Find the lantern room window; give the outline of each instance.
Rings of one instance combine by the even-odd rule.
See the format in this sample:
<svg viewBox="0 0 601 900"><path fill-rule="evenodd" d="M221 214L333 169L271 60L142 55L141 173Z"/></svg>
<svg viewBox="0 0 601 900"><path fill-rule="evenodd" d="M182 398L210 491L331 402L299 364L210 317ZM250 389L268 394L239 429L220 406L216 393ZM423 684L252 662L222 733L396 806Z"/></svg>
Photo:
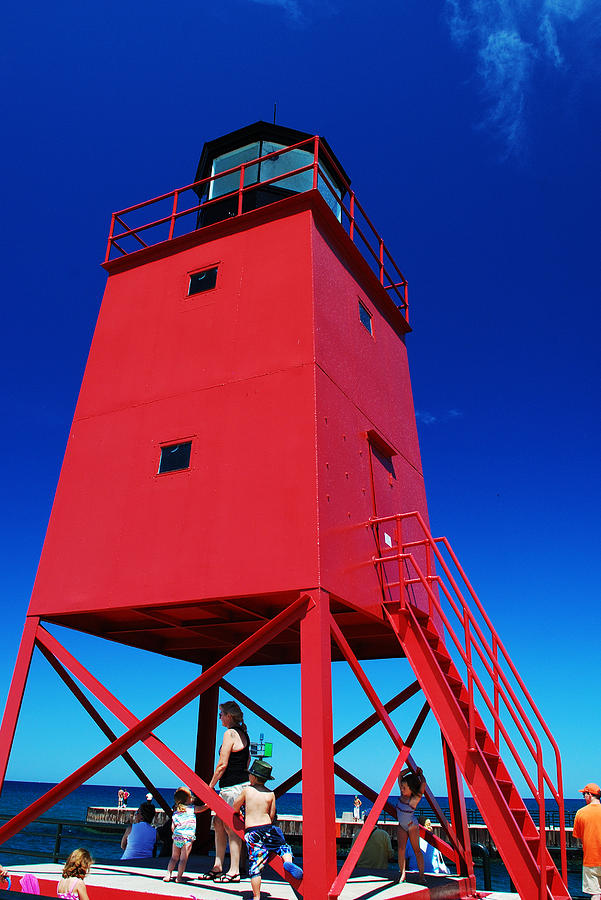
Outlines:
<svg viewBox="0 0 601 900"><path fill-rule="evenodd" d="M313 186L313 151L298 148L286 151L287 145L267 140L260 140L215 157L212 162L211 171L212 179L209 186L208 199L212 200L237 191L240 185L240 170L215 178L219 174L261 157L274 153L275 155L245 168L244 179L245 187L275 178L280 175L285 176L271 182L270 187L292 193L299 193L311 190ZM338 219L341 220L341 191L333 174L327 165L320 161L320 171L317 185L318 189ZM309 165L305 171L294 174L288 174Z"/></svg>
<svg viewBox="0 0 601 900"><path fill-rule="evenodd" d="M160 474L189 469L190 465L191 451L191 441L162 446L158 472Z"/></svg>

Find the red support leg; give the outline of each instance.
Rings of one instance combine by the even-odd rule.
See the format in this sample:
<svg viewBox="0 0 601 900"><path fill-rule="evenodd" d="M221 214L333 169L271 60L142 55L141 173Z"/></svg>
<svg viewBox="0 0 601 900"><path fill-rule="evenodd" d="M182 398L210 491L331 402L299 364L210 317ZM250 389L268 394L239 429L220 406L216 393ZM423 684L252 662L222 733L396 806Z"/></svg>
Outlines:
<svg viewBox="0 0 601 900"><path fill-rule="evenodd" d="M302 724L303 818L304 896L316 900L327 900L330 888L336 876L336 845L335 820L333 742L329 595L322 590L310 592L316 606L309 609L301 623L301 700Z"/></svg>
<svg viewBox="0 0 601 900"><path fill-rule="evenodd" d="M471 849L471 840L466 810L462 778L445 737L441 734L443 754L446 774L451 823L458 838L463 847L463 856L457 854L457 874L469 878L473 888L475 889L475 879Z"/></svg>
<svg viewBox="0 0 601 900"><path fill-rule="evenodd" d="M214 770L216 741L219 687L216 684L200 695L199 700L196 752L194 770L206 783L210 781ZM210 836L211 816L204 814L197 817L196 846L200 848L208 843Z"/></svg>
<svg viewBox="0 0 601 900"><path fill-rule="evenodd" d="M39 617L27 617L25 624L23 634L18 653L0 730L0 794L2 790L24 692L31 662L39 620Z"/></svg>

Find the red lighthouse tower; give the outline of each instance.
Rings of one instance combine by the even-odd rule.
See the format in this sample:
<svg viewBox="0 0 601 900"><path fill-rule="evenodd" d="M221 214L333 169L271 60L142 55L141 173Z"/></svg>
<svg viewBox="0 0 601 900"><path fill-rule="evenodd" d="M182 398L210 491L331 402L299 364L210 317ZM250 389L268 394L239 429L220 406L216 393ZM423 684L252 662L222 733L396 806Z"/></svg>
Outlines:
<svg viewBox="0 0 601 900"><path fill-rule="evenodd" d="M141 740L204 800L212 796L206 784L215 745L200 747L194 766L185 764L152 731L190 700L200 696L202 722L214 729L218 685L234 666L301 662L302 735L270 719L302 747L304 895L315 900L338 897L403 765L413 766L410 749L429 709L441 728L451 814L449 821L439 812L448 839L440 844L456 864L464 894L475 886L461 775L466 779L523 898L567 894L546 848L544 828L537 829L499 753L505 744L543 811L545 786L561 801L561 776L548 776L529 697L447 542L430 535L405 343L409 331L406 282L352 191L346 174L324 138L258 122L205 145L195 183L114 215L105 265L108 281L81 388L0 736L4 776L33 648L38 646L71 688L73 675L125 724L126 732L24 812L0 829L1 842ZM45 621L202 665L201 676L140 721L44 628ZM374 723L368 720L334 743L332 726L331 659L346 659L399 752L385 783L375 792L335 764L334 755ZM367 825L340 874L335 865L334 773L375 800ZM417 681L384 705L361 667L361 659L408 657ZM401 737L388 713L421 688L425 706L407 735ZM516 728L535 758L532 771L516 745ZM225 803L214 800L223 819L238 827Z"/></svg>

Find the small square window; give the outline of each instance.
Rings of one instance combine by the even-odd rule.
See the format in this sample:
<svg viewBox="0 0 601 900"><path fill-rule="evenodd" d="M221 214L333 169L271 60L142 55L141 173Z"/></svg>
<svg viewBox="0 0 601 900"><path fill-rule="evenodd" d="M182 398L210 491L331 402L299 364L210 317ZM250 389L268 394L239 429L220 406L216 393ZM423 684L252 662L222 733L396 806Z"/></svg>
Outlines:
<svg viewBox="0 0 601 900"><path fill-rule="evenodd" d="M205 270L191 274L189 283L188 296L190 296L210 290L214 289L216 286L218 267L216 266Z"/></svg>
<svg viewBox="0 0 601 900"><path fill-rule="evenodd" d="M191 441L180 443L161 447L161 454L158 472L159 474L188 469L190 465L191 449Z"/></svg>
<svg viewBox="0 0 601 900"><path fill-rule="evenodd" d="M371 335L373 335L372 316L365 306L359 301L359 316L360 320L363 325Z"/></svg>

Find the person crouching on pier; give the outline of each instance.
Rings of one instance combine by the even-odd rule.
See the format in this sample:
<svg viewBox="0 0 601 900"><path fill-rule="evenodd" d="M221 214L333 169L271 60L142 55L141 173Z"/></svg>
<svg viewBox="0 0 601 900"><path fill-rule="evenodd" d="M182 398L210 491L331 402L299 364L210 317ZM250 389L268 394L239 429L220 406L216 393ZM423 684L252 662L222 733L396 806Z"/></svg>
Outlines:
<svg viewBox="0 0 601 900"><path fill-rule="evenodd" d="M302 879L303 871L292 862L292 851L281 830L272 824L276 813L275 794L265 786L265 782L272 778L272 766L260 760L255 760L249 771L250 786L245 787L234 803L234 812L239 814L243 805L245 809L245 832L244 837L248 852L249 872L253 894L253 900L261 900L261 871L270 858L277 854L284 860L284 870L296 879Z"/></svg>
<svg viewBox="0 0 601 900"><path fill-rule="evenodd" d="M408 838L414 851L418 867L419 881L425 884L424 871L424 857L419 844L419 826L415 811L422 798L426 788L426 781L421 768L417 768L414 773L407 769L400 773L398 781L400 792L400 797L396 804L398 826L397 830L398 844L398 863L401 882L405 880L405 853Z"/></svg>

